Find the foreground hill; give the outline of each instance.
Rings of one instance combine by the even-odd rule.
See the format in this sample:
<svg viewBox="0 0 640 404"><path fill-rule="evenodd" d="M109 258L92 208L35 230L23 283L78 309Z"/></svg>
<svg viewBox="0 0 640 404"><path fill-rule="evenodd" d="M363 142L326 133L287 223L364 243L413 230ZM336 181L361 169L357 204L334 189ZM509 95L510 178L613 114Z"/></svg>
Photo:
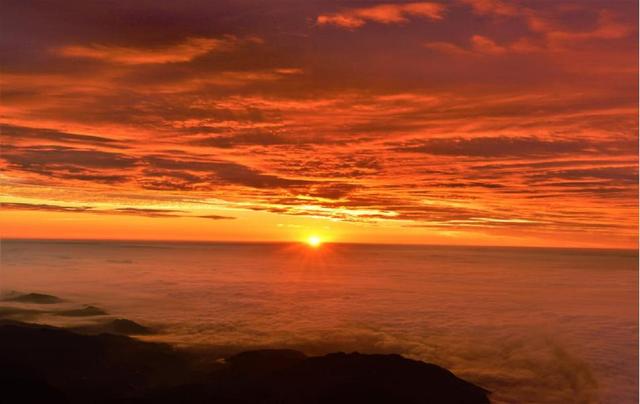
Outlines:
<svg viewBox="0 0 640 404"><path fill-rule="evenodd" d="M0 371L4 386L0 400L25 403L128 403L132 404L193 403L241 404L246 403L280 404L349 403L392 403L479 404L488 403L487 391L459 378L444 368L396 355L368 355L356 353L334 353L323 356L309 357L300 352L289 350L267 350L244 352L220 362L163 344L144 342L129 337L109 334L83 335L63 329L4 320L0 324Z"/></svg>

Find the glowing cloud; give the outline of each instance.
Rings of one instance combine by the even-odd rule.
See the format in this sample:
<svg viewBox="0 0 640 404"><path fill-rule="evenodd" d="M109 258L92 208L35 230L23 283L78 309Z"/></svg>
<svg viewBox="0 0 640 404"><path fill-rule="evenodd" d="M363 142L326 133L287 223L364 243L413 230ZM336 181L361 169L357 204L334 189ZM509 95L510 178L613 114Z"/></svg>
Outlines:
<svg viewBox="0 0 640 404"><path fill-rule="evenodd" d="M70 46L66 46L58 49L57 53L65 57L76 58L94 59L107 62L133 65L142 64L156 64L186 62L215 50L223 49L228 45L228 41L224 40L209 38L188 38L184 41L177 44L154 48L141 48L94 44L87 46L74 45Z"/></svg>
<svg viewBox="0 0 640 404"><path fill-rule="evenodd" d="M409 17L419 17L434 20L442 19L445 8L442 4L426 2L415 2L417 3L395 4L382 4L370 7L349 9L342 12L331 14L324 14L317 17L317 25L333 25L349 29L355 29L364 25L368 22L374 22L384 24L400 24L408 22Z"/></svg>

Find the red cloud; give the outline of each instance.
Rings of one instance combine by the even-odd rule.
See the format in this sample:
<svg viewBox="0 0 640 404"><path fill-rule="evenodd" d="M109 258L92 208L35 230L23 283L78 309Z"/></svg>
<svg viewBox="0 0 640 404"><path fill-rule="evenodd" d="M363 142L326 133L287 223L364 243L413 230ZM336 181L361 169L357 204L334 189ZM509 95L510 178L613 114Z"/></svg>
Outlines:
<svg viewBox="0 0 640 404"><path fill-rule="evenodd" d="M56 52L64 57L94 59L109 62L131 65L144 64L158 64L167 63L186 62L212 51L227 48L230 41L210 38L188 38L180 43L157 48L141 48L93 44L88 46L82 46L78 45L61 47Z"/></svg>
<svg viewBox="0 0 640 404"><path fill-rule="evenodd" d="M331 14L324 14L317 17L317 21L318 25L334 25L345 28L351 29L355 29L365 25L368 21L386 24L391 24L406 23L410 16L420 17L435 20L441 19L445 8L442 4L426 2L415 2L417 3L397 4L383 4L370 7L349 9L342 12Z"/></svg>

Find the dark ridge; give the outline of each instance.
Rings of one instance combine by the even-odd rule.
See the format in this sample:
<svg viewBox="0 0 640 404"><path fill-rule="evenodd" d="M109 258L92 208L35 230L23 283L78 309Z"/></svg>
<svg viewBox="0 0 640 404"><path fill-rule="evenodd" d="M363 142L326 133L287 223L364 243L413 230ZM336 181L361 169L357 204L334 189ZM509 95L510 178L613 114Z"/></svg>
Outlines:
<svg viewBox="0 0 640 404"><path fill-rule="evenodd" d="M73 317L98 316L105 315L109 313L97 307L93 306L86 306L81 309L75 309L56 312L55 314L62 316Z"/></svg>
<svg viewBox="0 0 640 404"><path fill-rule="evenodd" d="M116 403L129 397L136 397L160 386L171 386L193 381L197 374L190 368L188 355L176 352L170 345L143 342L128 337L108 334L94 336L82 335L61 328L3 320L0 324L0 380L9 380L17 364L35 377L27 378L29 373L23 372L25 381L18 386L8 384L1 389L0 397L8 403L49 402L48 400L28 401L23 399L29 392L28 381L45 393L43 382L57 393L51 396L66 396L65 403Z"/></svg>
<svg viewBox="0 0 640 404"><path fill-rule="evenodd" d="M63 404L68 402L67 398L58 390L45 381L43 377L31 368L25 367L22 363L9 360L0 356L0 365L4 370L0 372L2 379L3 387L0 398L0 402L5 403L11 402L3 400L19 399L12 402L29 403Z"/></svg>
<svg viewBox="0 0 640 404"><path fill-rule="evenodd" d="M121 335L151 335L155 333L153 329L139 324L131 320L125 319L114 319L102 323L80 326L71 328L71 330L81 334L90 334L88 335L107 333Z"/></svg>
<svg viewBox="0 0 640 404"><path fill-rule="evenodd" d="M407 403L462 404L489 403L486 390L462 380L446 369L432 364L408 359L398 355L347 353L336 353L315 357L307 357L299 352L287 350L247 351L226 360L231 365L219 372L223 386L212 391L208 397L213 402L233 402L250 403L259 402L297 404L302 403ZM251 391L243 391L245 386L252 386Z"/></svg>
<svg viewBox="0 0 640 404"><path fill-rule="evenodd" d="M133 321L126 319L116 319L106 324L107 332L126 335L146 335L153 334L153 330L149 327L143 326Z"/></svg>
<svg viewBox="0 0 640 404"><path fill-rule="evenodd" d="M27 303L42 304L52 304L61 303L65 301L53 295L34 293L29 293L27 294L21 294L4 298L3 300L13 302Z"/></svg>
<svg viewBox="0 0 640 404"><path fill-rule="evenodd" d="M2 306L0 309L0 319L31 320L44 312L40 310L29 309L14 307L8 307Z"/></svg>
<svg viewBox="0 0 640 404"><path fill-rule="evenodd" d="M163 404L167 403L194 404L216 403L221 404L350 404L354 403L461 404L489 404L487 391L459 378L444 368L396 355L376 355L337 353L310 358L302 353L290 350L266 350L246 352L228 358L224 363L185 351L177 350L166 344L144 342L124 336L105 334L91 336L78 334L60 328L0 320L0 377L7 382L0 396L8 402L89 403Z"/></svg>
<svg viewBox="0 0 640 404"><path fill-rule="evenodd" d="M237 354L225 360L226 363L230 364L233 369L244 371L251 374L263 374L288 368L299 363L308 357L299 351L283 349L263 349L265 350L250 351Z"/></svg>

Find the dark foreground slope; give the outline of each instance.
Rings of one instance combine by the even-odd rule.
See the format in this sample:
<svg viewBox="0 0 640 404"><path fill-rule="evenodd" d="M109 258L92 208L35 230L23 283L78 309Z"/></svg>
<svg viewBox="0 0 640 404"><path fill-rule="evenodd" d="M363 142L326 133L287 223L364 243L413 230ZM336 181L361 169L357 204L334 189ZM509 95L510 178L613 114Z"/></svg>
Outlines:
<svg viewBox="0 0 640 404"><path fill-rule="evenodd" d="M94 336L82 335L58 328L7 321L0 323L0 374L2 387L0 402L23 403L155 403L246 403L281 404L304 403L409 403L460 404L489 403L486 391L457 377L444 368L396 355L371 355L338 353L310 358L295 350L267 350L246 352L234 356L221 363L162 344L143 342L129 337L104 334Z"/></svg>

